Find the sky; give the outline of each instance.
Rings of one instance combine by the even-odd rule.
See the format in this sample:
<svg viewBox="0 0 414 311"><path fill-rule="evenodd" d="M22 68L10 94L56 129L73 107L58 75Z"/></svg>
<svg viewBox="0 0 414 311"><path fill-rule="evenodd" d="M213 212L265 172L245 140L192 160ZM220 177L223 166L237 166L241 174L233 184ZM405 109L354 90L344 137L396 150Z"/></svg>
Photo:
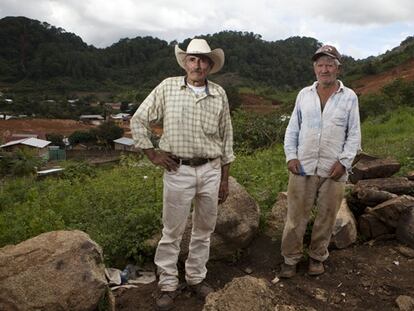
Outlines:
<svg viewBox="0 0 414 311"><path fill-rule="evenodd" d="M207 0L201 1L185 0L0 0L0 18L8 16L23 16L51 24L56 27L60 27L81 37L86 43L102 48L109 46L123 38L134 38L138 36L151 36L170 42L174 40L181 42L185 39L208 34L213 34L224 30L253 32L261 35L263 40L274 41L296 36L312 37L324 44L334 45L343 54L359 59L379 55L397 46L408 36L414 36L414 0L314 0L310 1L290 0Z"/></svg>

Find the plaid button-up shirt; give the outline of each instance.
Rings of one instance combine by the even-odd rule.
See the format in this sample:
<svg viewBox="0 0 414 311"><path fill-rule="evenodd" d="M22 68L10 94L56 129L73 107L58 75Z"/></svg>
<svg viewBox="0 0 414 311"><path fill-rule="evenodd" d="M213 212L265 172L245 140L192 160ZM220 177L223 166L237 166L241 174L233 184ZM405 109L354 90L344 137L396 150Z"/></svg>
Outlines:
<svg viewBox="0 0 414 311"><path fill-rule="evenodd" d="M150 140L150 123L163 123L163 133L160 139L159 148L164 151L169 152L181 158L192 158L196 157L207 158L215 158L220 157L222 165L228 164L234 160L233 147L233 133L227 96L223 88L209 80L204 92L198 96L186 83L185 77L174 77L166 79L155 88L142 103L131 120L131 131L135 142L135 146L143 149L154 148Z"/></svg>

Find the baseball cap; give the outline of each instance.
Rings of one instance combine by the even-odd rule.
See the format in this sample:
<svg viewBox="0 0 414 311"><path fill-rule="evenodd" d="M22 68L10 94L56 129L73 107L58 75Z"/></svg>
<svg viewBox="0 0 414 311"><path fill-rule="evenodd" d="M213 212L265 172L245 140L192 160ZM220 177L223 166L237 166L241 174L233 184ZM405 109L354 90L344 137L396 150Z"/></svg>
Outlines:
<svg viewBox="0 0 414 311"><path fill-rule="evenodd" d="M338 60L339 62L341 59L341 55L334 46L328 45L324 45L321 47L316 51L312 57L312 60L315 61L321 56L324 55L326 55Z"/></svg>

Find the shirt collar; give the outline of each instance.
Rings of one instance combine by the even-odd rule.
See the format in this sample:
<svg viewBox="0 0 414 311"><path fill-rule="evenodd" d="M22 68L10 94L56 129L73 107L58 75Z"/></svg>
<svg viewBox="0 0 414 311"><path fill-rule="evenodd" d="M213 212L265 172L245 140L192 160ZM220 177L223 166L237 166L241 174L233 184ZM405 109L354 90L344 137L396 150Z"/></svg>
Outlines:
<svg viewBox="0 0 414 311"><path fill-rule="evenodd" d="M344 85L342 81L341 80L337 80L339 83L339 87L337 91L335 92L338 93L344 90ZM310 89L313 91L316 91L316 88L318 84L318 81L315 81L312 85Z"/></svg>
<svg viewBox="0 0 414 311"><path fill-rule="evenodd" d="M214 85L215 84L208 83L210 82L206 79L205 91L207 95L213 95L211 96L218 95L218 93L215 88ZM186 76L185 76L181 79L180 88L180 89L187 88Z"/></svg>

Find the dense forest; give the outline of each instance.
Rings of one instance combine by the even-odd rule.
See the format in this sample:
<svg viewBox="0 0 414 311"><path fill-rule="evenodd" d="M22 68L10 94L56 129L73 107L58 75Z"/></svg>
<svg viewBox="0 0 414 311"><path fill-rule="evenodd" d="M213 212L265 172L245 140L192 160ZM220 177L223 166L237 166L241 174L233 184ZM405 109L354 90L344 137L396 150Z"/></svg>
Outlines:
<svg viewBox="0 0 414 311"><path fill-rule="evenodd" d="M174 46L178 43L184 50L191 39L190 37L182 42L169 42L151 37L123 38L109 47L100 49L87 44L77 35L43 22L23 17L4 17L0 22L0 91L6 92L14 98L20 97L23 104L39 96L37 100L51 99L50 94L57 94L66 98L77 92L110 92L114 100L140 102L156 84L168 76L179 75L183 73L175 61ZM277 41L264 41L261 35L249 32L223 31L210 35L198 36L208 39L212 48L223 48L226 55L226 62L222 71L211 78L223 85L229 93L236 93L243 85L251 88L265 87L281 91L292 91L311 83L314 77L310 59L314 52L322 43L316 39L307 37L294 37ZM414 37L407 37L399 46L379 56L357 61L348 56L343 56L344 70L341 78L347 83L366 75L376 74L396 66L414 57Z"/></svg>
<svg viewBox="0 0 414 311"><path fill-rule="evenodd" d="M176 65L173 49L176 42L167 42L156 38L148 37L125 38L104 49L99 49L84 43L80 37L43 22L22 17L7 17L0 20L0 82L12 85L17 89L33 82L47 81L48 88L59 85L71 89L110 89L117 86L132 86L136 88L152 86L167 76L180 74L182 70ZM263 40L260 35L249 32L224 31L213 35L199 36L208 39L212 48L222 47L226 54L226 64L220 75L225 84L250 84L252 81L281 89L296 88L310 82L314 78L309 58L321 44L316 39L304 37L292 37L285 40L270 42ZM190 39L186 39L179 45L185 49ZM347 61L353 61L350 57Z"/></svg>

